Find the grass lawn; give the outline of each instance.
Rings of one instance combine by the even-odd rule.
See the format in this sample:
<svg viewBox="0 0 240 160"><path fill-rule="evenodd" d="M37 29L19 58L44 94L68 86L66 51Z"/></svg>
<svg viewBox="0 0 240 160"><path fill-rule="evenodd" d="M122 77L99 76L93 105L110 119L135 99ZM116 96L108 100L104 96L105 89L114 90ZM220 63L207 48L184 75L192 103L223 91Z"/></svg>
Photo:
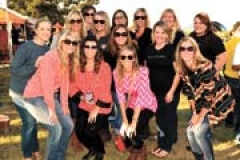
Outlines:
<svg viewBox="0 0 240 160"><path fill-rule="evenodd" d="M10 125L10 129L9 133L4 135L0 132L0 160L20 160L22 159L20 143L20 136L21 122L18 114L13 106L12 106L10 98L8 96L9 70L9 68L0 68L0 114L4 114L9 116L11 120ZM221 123L217 128L213 128L213 139L214 149L216 160L240 160L240 151L239 147L234 144L235 135L232 128L225 128ZM172 151L170 155L163 160L193 160L192 154L185 149L187 142L185 135L185 129L187 125L187 119L189 112L187 103L186 99L182 95L178 110L179 125L178 134L178 142L174 146ZM118 152L115 148L114 141L106 143L106 153L105 160L123 160L127 159L128 152ZM45 145L47 134L46 130L39 124L39 130L38 135L40 143L41 153L44 154ZM67 153L67 160L80 160L82 156L86 153L86 149L84 152L74 152L70 144ZM151 138L145 142L145 143L149 152L156 146L156 140ZM155 134L155 120L154 117L151 121L151 132ZM148 160L158 160L154 157L152 155L148 154Z"/></svg>

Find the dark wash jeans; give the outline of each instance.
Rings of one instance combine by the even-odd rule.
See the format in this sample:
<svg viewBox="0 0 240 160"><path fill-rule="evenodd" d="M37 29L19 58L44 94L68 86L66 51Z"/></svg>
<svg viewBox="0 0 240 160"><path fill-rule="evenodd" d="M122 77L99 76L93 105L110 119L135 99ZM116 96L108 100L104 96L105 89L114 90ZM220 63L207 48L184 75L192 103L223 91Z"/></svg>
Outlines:
<svg viewBox="0 0 240 160"><path fill-rule="evenodd" d="M234 112L233 113L233 117L231 117L231 114L226 120L226 121L230 121L232 120L235 125L235 131L238 133L240 133L240 79L232 78L225 75L225 78L230 86L233 94L235 98L236 103ZM231 118L230 120L228 119Z"/></svg>

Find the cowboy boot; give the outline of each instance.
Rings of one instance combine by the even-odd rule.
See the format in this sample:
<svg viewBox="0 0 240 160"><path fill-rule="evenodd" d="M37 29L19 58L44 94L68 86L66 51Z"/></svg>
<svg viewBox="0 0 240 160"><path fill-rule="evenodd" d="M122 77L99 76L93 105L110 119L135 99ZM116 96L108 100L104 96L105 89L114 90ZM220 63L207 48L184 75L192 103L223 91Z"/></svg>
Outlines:
<svg viewBox="0 0 240 160"><path fill-rule="evenodd" d="M137 155L135 154L137 154L136 149L135 149L131 147L128 149L130 154L127 159L128 160L135 160Z"/></svg>
<svg viewBox="0 0 240 160"><path fill-rule="evenodd" d="M137 149L136 152L136 156L134 160L147 160L147 151L144 145L143 145L141 149Z"/></svg>

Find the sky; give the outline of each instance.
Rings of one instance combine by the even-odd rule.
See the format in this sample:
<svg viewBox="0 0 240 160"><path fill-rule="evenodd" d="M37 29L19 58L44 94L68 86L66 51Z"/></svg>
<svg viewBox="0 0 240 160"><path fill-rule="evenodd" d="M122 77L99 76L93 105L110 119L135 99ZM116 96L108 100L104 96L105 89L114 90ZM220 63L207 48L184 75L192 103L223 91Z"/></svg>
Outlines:
<svg viewBox="0 0 240 160"><path fill-rule="evenodd" d="M96 6L97 10L103 10L109 13L110 20L113 13L116 9L124 9L127 13L129 18L129 22L133 21L132 20L132 16L136 9L142 7L146 8L150 17L151 26L159 19L161 14L164 9L169 8L173 8L176 13L182 28L187 29L191 28L193 23L193 19L196 14L200 12L204 12L208 13L212 21L218 21L225 25L229 30L236 21L240 21L240 6L238 5L239 1L237 0L227 0L229 1L223 0L101 0L99 5Z"/></svg>

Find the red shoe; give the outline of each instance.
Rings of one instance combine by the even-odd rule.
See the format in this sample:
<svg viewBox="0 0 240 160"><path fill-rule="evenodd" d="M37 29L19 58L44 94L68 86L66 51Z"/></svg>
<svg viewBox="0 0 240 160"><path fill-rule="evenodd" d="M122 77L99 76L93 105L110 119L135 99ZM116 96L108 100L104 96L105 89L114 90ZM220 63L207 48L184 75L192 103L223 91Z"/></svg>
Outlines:
<svg viewBox="0 0 240 160"><path fill-rule="evenodd" d="M124 141L123 142L123 137L119 135L117 135L115 141L115 143L116 149L122 152L126 151L126 147Z"/></svg>

